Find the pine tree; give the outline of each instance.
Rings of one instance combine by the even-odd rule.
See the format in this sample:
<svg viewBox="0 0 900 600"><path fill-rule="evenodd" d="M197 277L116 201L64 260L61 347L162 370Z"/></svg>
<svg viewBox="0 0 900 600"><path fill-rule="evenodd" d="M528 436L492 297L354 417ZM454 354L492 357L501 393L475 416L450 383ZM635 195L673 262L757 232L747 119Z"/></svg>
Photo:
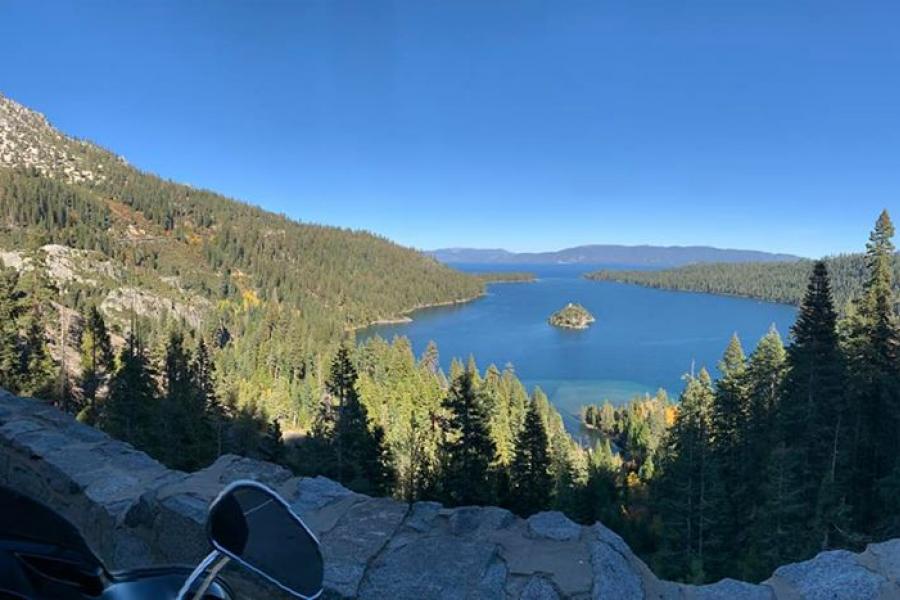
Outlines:
<svg viewBox="0 0 900 600"><path fill-rule="evenodd" d="M81 339L81 363L82 367L81 386L85 404L78 418L82 421L92 424L96 419L96 400L98 391L106 378L113 370L114 360L110 336L103 318L96 306L92 306L88 312L86 322Z"/></svg>
<svg viewBox="0 0 900 600"><path fill-rule="evenodd" d="M18 392L20 367L18 352L19 342L17 325L20 313L20 306L16 291L18 277L16 272L11 269L0 269L0 386L14 393Z"/></svg>
<svg viewBox="0 0 900 600"><path fill-rule="evenodd" d="M208 347L204 339L200 337L191 367L191 373L195 388L204 407L204 411L209 425L208 431L209 439L204 441L209 445L209 453L214 457L222 456L224 449L228 415L215 389L215 366L212 361Z"/></svg>
<svg viewBox="0 0 900 600"><path fill-rule="evenodd" d="M548 508L551 498L554 482L550 472L550 461L547 432L536 401L531 400L524 424L516 439L514 456L511 466L511 503L514 510L523 517Z"/></svg>
<svg viewBox="0 0 900 600"><path fill-rule="evenodd" d="M586 491L589 479L590 454L579 444L574 442L569 445L569 452L562 471L558 475L554 500L554 509L562 512L577 522L590 523L594 521L592 518L593 508L589 501Z"/></svg>
<svg viewBox="0 0 900 600"><path fill-rule="evenodd" d="M803 488L796 483L802 480L802 456L798 448L789 445L778 435L766 466L766 476L763 484L765 501L754 534L754 562L750 567L757 578L762 578L770 574L773 568L808 554L811 517L810 508L803 494Z"/></svg>
<svg viewBox="0 0 900 600"><path fill-rule="evenodd" d="M190 371L190 362L191 358L184 347L183 335L177 331L171 331L165 346L162 372L164 393L162 398L159 431L161 438L160 448L164 454L161 461L174 468L183 468L184 462L190 462L194 459L189 448L191 441L188 437L192 421L190 411L192 389Z"/></svg>
<svg viewBox="0 0 900 600"><path fill-rule="evenodd" d="M436 374L440 369L439 352L436 344L432 339L428 344L420 362L423 367L434 374Z"/></svg>
<svg viewBox="0 0 900 600"><path fill-rule="evenodd" d="M215 457L213 425L208 417L209 390L200 387L195 368L196 363L189 349L185 348L184 335L176 330L170 333L165 349L163 366L164 394L162 398L159 427L161 460L172 468L191 471L208 465Z"/></svg>
<svg viewBox="0 0 900 600"><path fill-rule="evenodd" d="M849 331L846 346L852 372L850 417L853 436L851 503L854 508L856 526L863 532L874 533L885 514L878 482L889 477L899 465L897 457L900 447L900 332L897 322L896 303L893 287L893 263L895 251L892 241L894 229L888 214L885 210L880 216L867 244L866 265L868 275L863 296L857 303L845 329Z"/></svg>
<svg viewBox="0 0 900 600"><path fill-rule="evenodd" d="M281 428L277 420L266 420L264 428L258 446L259 459L277 463L281 461L284 455L284 449L283 438Z"/></svg>
<svg viewBox="0 0 900 600"><path fill-rule="evenodd" d="M19 387L18 392L26 396L45 397L51 393L55 377L54 366L47 347L42 308L37 301L33 301L30 309L25 314L23 327L24 335L19 345L18 359Z"/></svg>
<svg viewBox="0 0 900 600"><path fill-rule="evenodd" d="M660 469L652 490L654 500L664 528L659 557L662 562L661 568L666 575L694 581L704 581L709 528L711 521L709 492L714 475L710 452L710 412L714 394L711 378L704 368L696 377L688 377L685 388L680 398L680 408L663 448Z"/></svg>
<svg viewBox="0 0 900 600"><path fill-rule="evenodd" d="M465 368L472 376L473 384L476 389L480 389L482 387L483 383L474 355L470 354Z"/></svg>
<svg viewBox="0 0 900 600"><path fill-rule="evenodd" d="M328 442L334 454L335 476L340 482L358 491L374 493L384 490L390 479L389 464L384 446L383 431L379 426L370 427L366 407L361 403L356 386L358 376L346 346L340 346L332 363L330 376L326 384L332 404L336 404L336 408L323 418L334 420L322 434L328 437Z"/></svg>
<svg viewBox="0 0 900 600"><path fill-rule="evenodd" d="M787 350L788 369L776 408L773 450L768 471L767 498L760 525L765 530L759 542L769 556L769 568L785 560L801 560L818 550L831 546L831 536L840 515L841 497L846 494L846 468L849 448L843 395L844 365L836 330L836 314L833 306L827 267L822 260L815 264L793 331L793 341Z"/></svg>
<svg viewBox="0 0 900 600"><path fill-rule="evenodd" d="M597 441L588 458L587 477L582 493L581 507L584 511L582 522L588 523L601 522L610 527L617 527L621 522L620 513L619 482L623 465L622 457L615 453L608 437L601 441Z"/></svg>
<svg viewBox="0 0 900 600"><path fill-rule="evenodd" d="M786 352L780 336L774 325L761 340L749 358L747 370L748 418L744 449L745 475L748 485L750 511L747 528L748 540L742 550L742 555L737 566L741 579L755 580L771 573L770 565L762 558L763 551L759 539L765 524L761 522L765 500L765 484L770 455L775 441L775 412L781 390L786 367Z"/></svg>
<svg viewBox="0 0 900 600"><path fill-rule="evenodd" d="M98 423L101 428L112 436L135 446L156 456L158 452L158 441L157 420L159 399L151 367L139 338L134 333L130 333L119 359L120 368L113 374L109 384L109 393L101 407Z"/></svg>
<svg viewBox="0 0 900 600"><path fill-rule="evenodd" d="M763 337L750 357L747 369L748 419L746 456L755 466L748 467L749 471L748 477L750 481L758 481L763 470L766 454L771 447L773 435L775 412L786 368L786 352L779 332L772 326L767 334Z"/></svg>
<svg viewBox="0 0 900 600"><path fill-rule="evenodd" d="M714 466L715 474L710 483L708 491L712 521L708 538L709 553L706 563L707 575L712 579L736 575L737 556L745 546L748 521L751 510L749 489L751 482L746 479L745 445L748 427L749 406L747 389L745 356L738 336L734 333L718 367L721 375L716 385L716 389L710 412L710 459Z"/></svg>
<svg viewBox="0 0 900 600"><path fill-rule="evenodd" d="M443 405L448 414L444 427L444 438L441 445L442 463L442 488L445 501L455 505L491 503L495 496L490 476L490 467L495 459L495 448L489 432L489 414L473 381L474 373L467 369L454 380Z"/></svg>

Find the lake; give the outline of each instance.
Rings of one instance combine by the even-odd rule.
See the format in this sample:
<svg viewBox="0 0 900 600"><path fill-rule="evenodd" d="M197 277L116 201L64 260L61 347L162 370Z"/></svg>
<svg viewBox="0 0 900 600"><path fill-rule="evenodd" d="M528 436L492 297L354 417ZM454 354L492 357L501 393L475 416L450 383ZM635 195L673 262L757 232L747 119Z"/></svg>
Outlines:
<svg viewBox="0 0 900 600"><path fill-rule="evenodd" d="M581 274L603 267L599 265L516 265L453 265L463 271L530 271L539 277L535 283L490 283L486 296L467 304L421 310L413 313L411 323L373 326L357 333L360 340L376 335L389 339L398 334L409 338L417 355L422 353L430 339L437 342L445 371L453 357L475 356L481 370L493 362L500 368L510 362L521 380L530 388L539 385L573 426L582 405L607 400L619 404L638 394L651 393L664 387L674 399L681 390L683 374L704 366L713 371L733 332L739 333L748 354L773 323L786 340L797 311L794 307L748 299L695 293L663 291L624 284L584 280ZM581 303L597 320L587 330L565 330L548 325L548 317L569 302Z"/></svg>

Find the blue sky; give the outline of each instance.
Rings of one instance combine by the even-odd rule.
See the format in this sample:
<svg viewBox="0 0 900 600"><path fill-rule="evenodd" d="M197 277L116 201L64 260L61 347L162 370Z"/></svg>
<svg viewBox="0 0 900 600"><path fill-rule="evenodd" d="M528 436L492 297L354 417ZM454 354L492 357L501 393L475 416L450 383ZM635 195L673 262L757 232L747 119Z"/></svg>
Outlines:
<svg viewBox="0 0 900 600"><path fill-rule="evenodd" d="M513 250L548 250L585 243L709 244L816 255L860 250L880 209L900 207L900 3L814 0L692 1L453 1L141 2L43 2L0 0L0 92L45 113L59 128L115 150L140 167L305 220L375 231L399 242L422 248L449 246L504 247Z"/></svg>

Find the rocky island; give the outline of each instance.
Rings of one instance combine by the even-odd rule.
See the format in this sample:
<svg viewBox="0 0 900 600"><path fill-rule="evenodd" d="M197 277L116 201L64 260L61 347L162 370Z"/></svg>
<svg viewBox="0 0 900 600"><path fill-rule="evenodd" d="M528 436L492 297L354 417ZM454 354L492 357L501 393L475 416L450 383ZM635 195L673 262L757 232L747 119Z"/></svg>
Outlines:
<svg viewBox="0 0 900 600"><path fill-rule="evenodd" d="M581 304L569 303L563 308L552 315L549 319L549 323L554 326L572 329L585 329L596 320Z"/></svg>

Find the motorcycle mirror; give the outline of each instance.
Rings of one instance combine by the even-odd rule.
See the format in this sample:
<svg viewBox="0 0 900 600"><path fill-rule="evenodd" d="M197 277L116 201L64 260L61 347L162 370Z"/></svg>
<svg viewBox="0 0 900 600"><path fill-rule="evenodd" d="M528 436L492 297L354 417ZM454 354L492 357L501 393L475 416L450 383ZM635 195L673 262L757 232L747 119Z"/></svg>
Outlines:
<svg viewBox="0 0 900 600"><path fill-rule="evenodd" d="M254 481L237 481L228 486L210 506L207 524L208 539L216 550L267 579L293 595L306 600L318 598L323 588L323 561L317 538L279 495L267 487Z"/></svg>

